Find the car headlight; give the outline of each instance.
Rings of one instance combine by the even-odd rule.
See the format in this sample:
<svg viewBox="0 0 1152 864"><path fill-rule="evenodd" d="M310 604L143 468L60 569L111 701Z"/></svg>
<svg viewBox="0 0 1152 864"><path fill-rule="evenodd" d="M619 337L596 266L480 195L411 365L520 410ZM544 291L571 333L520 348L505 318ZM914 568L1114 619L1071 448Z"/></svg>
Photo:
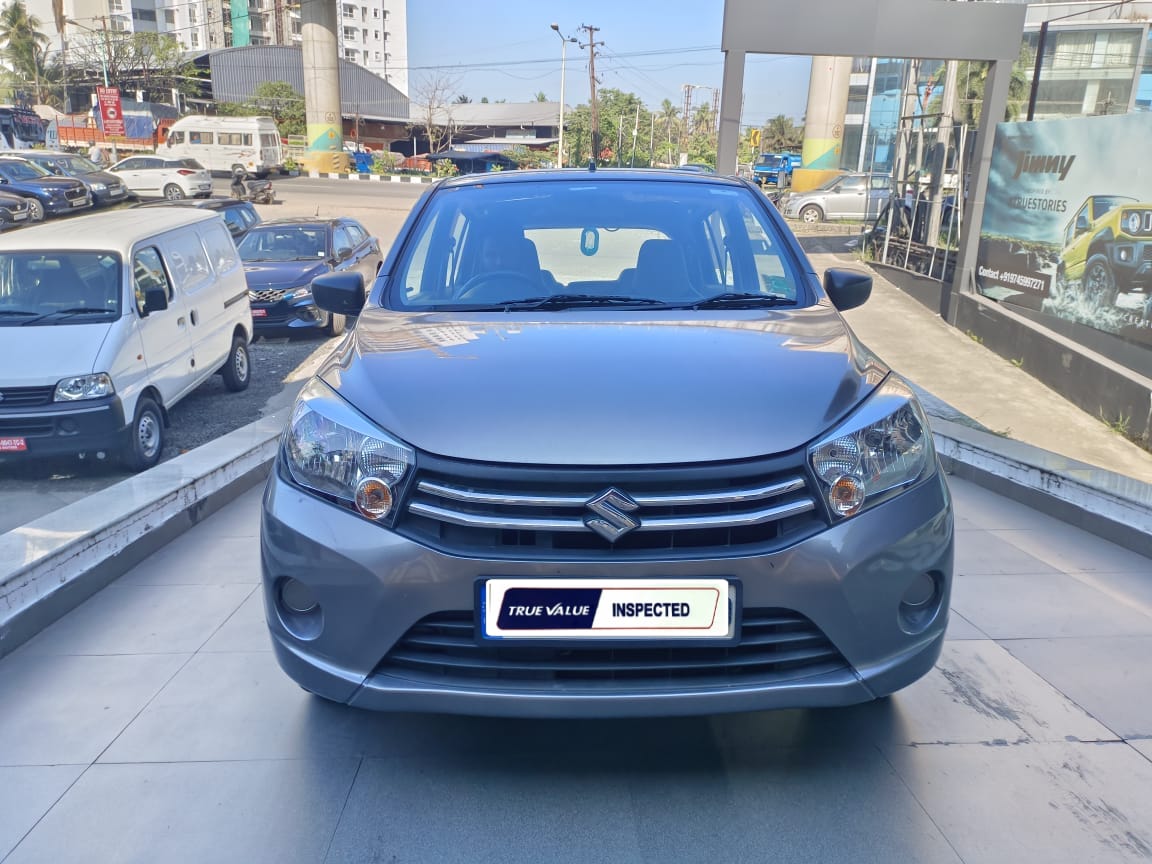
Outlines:
<svg viewBox="0 0 1152 864"><path fill-rule="evenodd" d="M112 395L115 391L112 380L107 373L97 373L66 378L59 381L56 386L54 394L54 401L61 402L94 399Z"/></svg>
<svg viewBox="0 0 1152 864"><path fill-rule="evenodd" d="M284 295L284 300L293 301L308 299L310 300L312 296L311 283L310 283L288 290Z"/></svg>
<svg viewBox="0 0 1152 864"><path fill-rule="evenodd" d="M1132 234L1136 234L1140 233L1144 224L1144 213L1140 211L1127 210L1122 213L1122 224L1127 233Z"/></svg>
<svg viewBox="0 0 1152 864"><path fill-rule="evenodd" d="M91 191L98 192L106 191L107 185L103 183L99 182L91 182L90 187Z"/></svg>
<svg viewBox="0 0 1152 864"><path fill-rule="evenodd" d="M928 425L921 406L907 383L891 373L875 392L841 425L810 448L808 457L834 518L847 518L897 493L923 476L934 463L934 450Z"/></svg>
<svg viewBox="0 0 1152 864"><path fill-rule="evenodd" d="M357 411L321 380L313 379L300 393L284 438L283 457L292 479L298 484L374 521L383 521L392 514L399 487L415 461L414 451L385 432Z"/></svg>

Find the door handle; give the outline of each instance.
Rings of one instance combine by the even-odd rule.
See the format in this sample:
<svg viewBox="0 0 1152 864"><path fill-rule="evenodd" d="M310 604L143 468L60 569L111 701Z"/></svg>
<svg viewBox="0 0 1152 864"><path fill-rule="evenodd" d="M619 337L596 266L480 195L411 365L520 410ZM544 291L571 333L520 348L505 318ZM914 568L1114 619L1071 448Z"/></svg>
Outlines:
<svg viewBox="0 0 1152 864"><path fill-rule="evenodd" d="M190 316L191 322L193 326L198 326L198 314L197 310L191 310Z"/></svg>

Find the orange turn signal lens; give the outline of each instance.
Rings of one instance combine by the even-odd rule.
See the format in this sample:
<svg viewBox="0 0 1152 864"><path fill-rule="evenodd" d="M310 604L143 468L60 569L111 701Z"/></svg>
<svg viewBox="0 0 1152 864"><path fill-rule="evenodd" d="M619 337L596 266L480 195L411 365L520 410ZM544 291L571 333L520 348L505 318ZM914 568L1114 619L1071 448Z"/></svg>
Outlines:
<svg viewBox="0 0 1152 864"><path fill-rule="evenodd" d="M355 503L359 512L366 517L375 520L382 519L388 515L393 506L393 497L390 487L381 479L371 477L361 480L356 489L355 496Z"/></svg>
<svg viewBox="0 0 1152 864"><path fill-rule="evenodd" d="M843 516L852 516L860 510L864 502L865 496L865 490L863 482L857 477L849 475L842 475L833 482L828 492L828 501L834 513Z"/></svg>

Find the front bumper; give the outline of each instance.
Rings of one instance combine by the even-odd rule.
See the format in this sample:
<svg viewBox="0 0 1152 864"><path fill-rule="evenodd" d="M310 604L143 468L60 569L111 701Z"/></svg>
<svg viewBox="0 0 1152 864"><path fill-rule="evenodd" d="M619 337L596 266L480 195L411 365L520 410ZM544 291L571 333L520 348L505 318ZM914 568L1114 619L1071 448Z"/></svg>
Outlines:
<svg viewBox="0 0 1152 864"><path fill-rule="evenodd" d="M952 577L953 523L949 494L940 471L896 498L775 553L694 560L547 561L471 559L434 551L296 489L273 470L264 496L261 547L266 618L279 664L302 687L329 699L362 708L504 716L579 717L678 715L855 704L889 694L915 681L932 667L942 647ZM725 577L740 582L743 610L771 607L802 614L833 644L845 662L838 668L778 680L635 683L625 679L575 685L562 680L508 681L499 676L434 679L388 665L387 656L417 622L439 613L473 611L477 580L490 577L667 578ZM923 573L933 573L939 586L936 612L913 634L903 626L897 609L909 586ZM286 576L308 585L319 604L318 627L301 629L282 608L277 585Z"/></svg>
<svg viewBox="0 0 1152 864"><path fill-rule="evenodd" d="M295 302L284 300L273 303L251 302L254 332L260 335L289 335L323 328L327 321L327 315L316 306L310 299Z"/></svg>
<svg viewBox="0 0 1152 864"><path fill-rule="evenodd" d="M127 187L123 186L111 187L101 191L92 191L91 195L93 202L93 206L99 207L115 205L128 199L128 192Z"/></svg>
<svg viewBox="0 0 1152 864"><path fill-rule="evenodd" d="M1121 292L1136 291L1148 292L1152 287L1152 240L1115 240L1108 248L1110 262L1113 268L1117 285Z"/></svg>
<svg viewBox="0 0 1152 864"><path fill-rule="evenodd" d="M0 452L0 458L24 459L43 456L70 455L86 452L116 452L127 439L127 425L121 400L117 395L105 398L24 408L0 409L0 439L22 439L27 449L16 451Z"/></svg>
<svg viewBox="0 0 1152 864"><path fill-rule="evenodd" d="M83 198L69 199L53 196L47 200L41 199L46 213L50 215L62 215L75 212L81 212L92 207L92 198L86 194Z"/></svg>

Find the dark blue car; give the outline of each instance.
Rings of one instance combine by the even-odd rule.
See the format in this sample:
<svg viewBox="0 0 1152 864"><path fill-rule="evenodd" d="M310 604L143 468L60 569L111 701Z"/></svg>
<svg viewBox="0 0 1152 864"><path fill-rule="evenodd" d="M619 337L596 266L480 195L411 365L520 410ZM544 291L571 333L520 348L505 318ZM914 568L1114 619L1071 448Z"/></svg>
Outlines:
<svg viewBox="0 0 1152 864"><path fill-rule="evenodd" d="M298 218L264 222L250 229L238 246L245 267L255 333L262 336L283 335L319 330L332 337L344 331L345 316L320 310L312 300L311 283L314 278L325 273L347 271L360 273L367 284L374 280L382 260L379 242L357 221L345 218Z"/></svg>
<svg viewBox="0 0 1152 864"><path fill-rule="evenodd" d="M28 200L30 208L30 222L40 222L48 215L54 216L91 209L92 202L87 186L79 180L68 177L56 177L38 166L20 158L0 158L0 191L20 196Z"/></svg>

